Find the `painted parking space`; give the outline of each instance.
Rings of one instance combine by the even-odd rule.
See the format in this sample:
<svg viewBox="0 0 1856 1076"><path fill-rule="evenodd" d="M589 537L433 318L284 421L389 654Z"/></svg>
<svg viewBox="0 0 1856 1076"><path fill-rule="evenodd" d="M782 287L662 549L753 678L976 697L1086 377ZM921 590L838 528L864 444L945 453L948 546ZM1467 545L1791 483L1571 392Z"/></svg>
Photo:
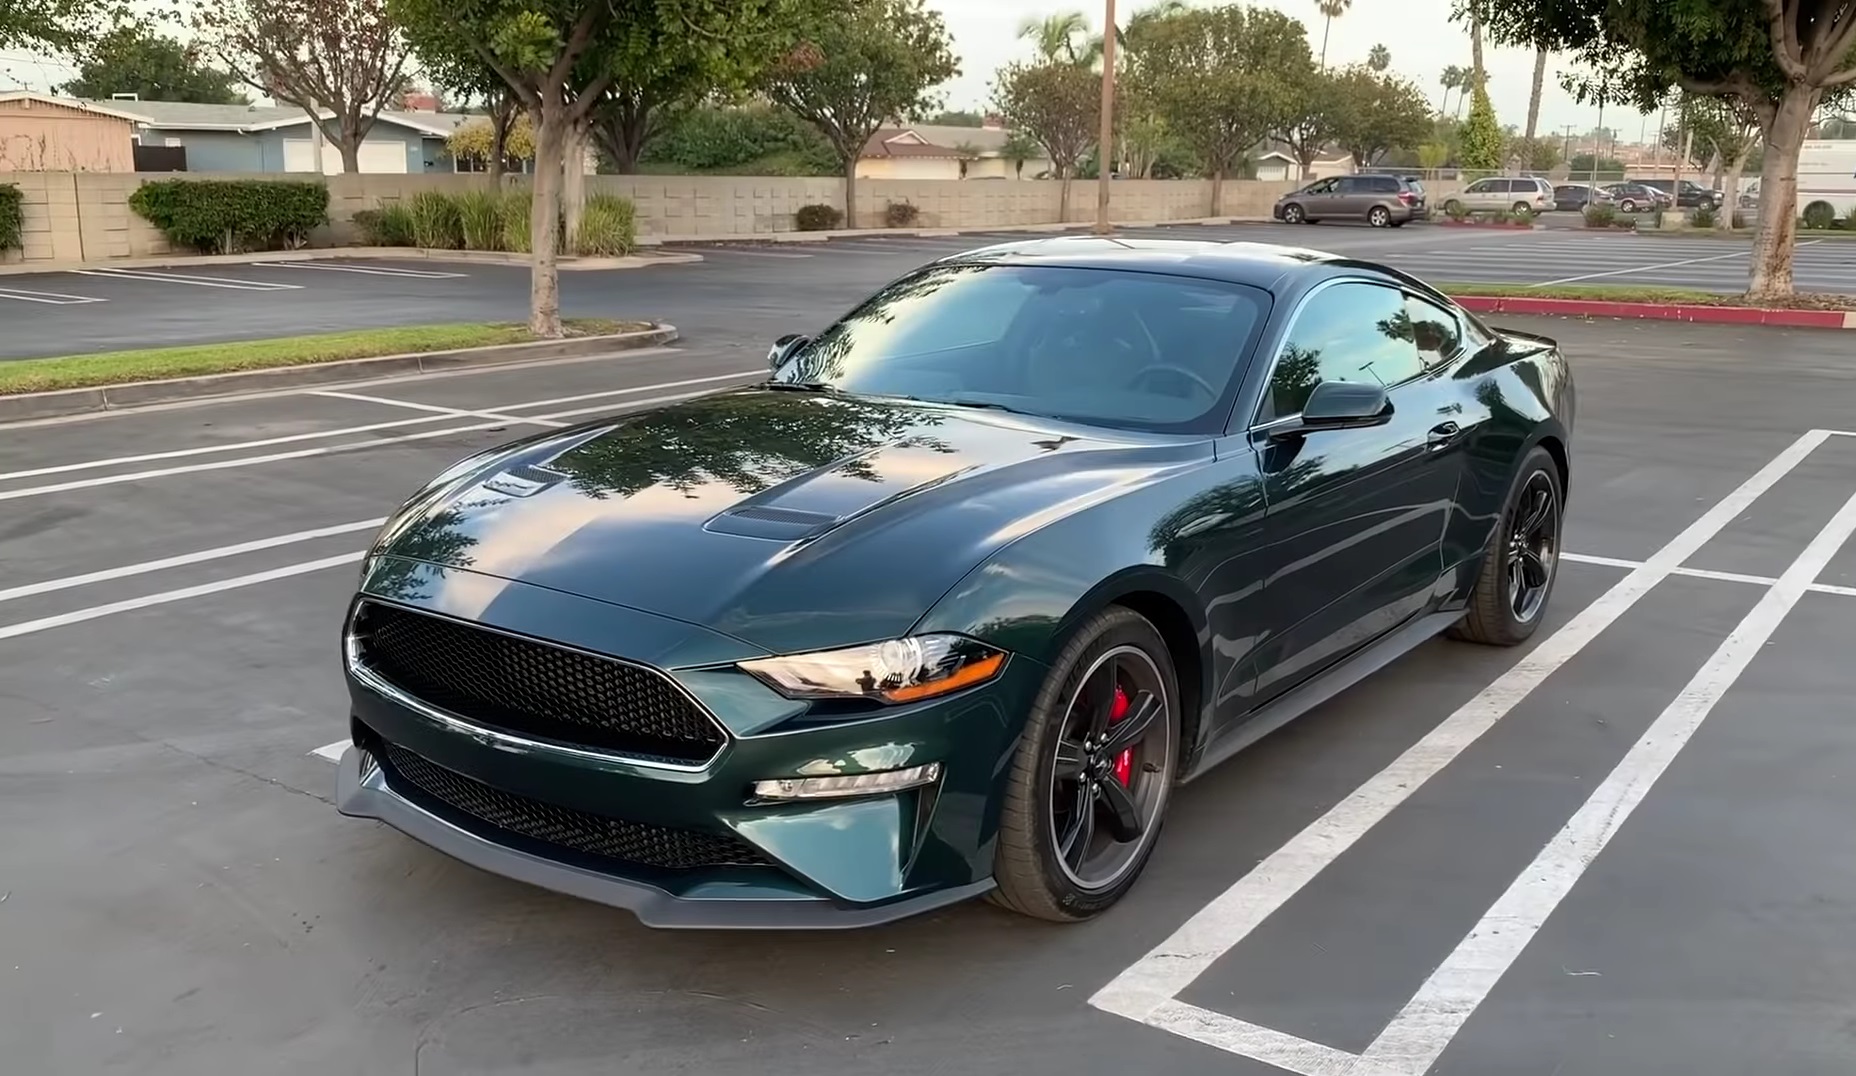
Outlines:
<svg viewBox="0 0 1856 1076"><path fill-rule="evenodd" d="M977 903L862 935L654 935L622 914L477 873L378 826L337 817L326 799L346 710L333 637L371 530L417 482L475 447L546 427L504 419L572 422L757 376L758 340L615 360L394 381L0 431L1 490L162 471L16 499L0 511L0 593L0 673L9 721L0 724L0 822L11 834L6 910L17 931L1 1021L22 1071L105 1071L125 1057L153 1076L225 1065L293 1071L395 1071L412 1052L430 1072L595 1071L598 1058L625 1057L627 1072L762 1073L770 1056L799 1058L821 1076L898 1072L1374 1073L1364 1055L1390 1030L1404 1029L1373 1057L1407 1076L1433 1055L1445 1071L1500 1072L1521 1057L1569 1072L1835 1072L1834 1004L1855 987L1838 902L1803 898L1847 891L1848 744L1830 715L1847 682L1834 643L1856 627L1848 548L1824 561L1855 483L1845 355L1811 333L1745 330L1752 368L1719 335L1670 326L1521 322L1562 339L1577 362L1582 394L1564 573L1548 625L1526 653L1433 643L1183 790L1149 874L1114 914L1076 929L1034 928ZM1169 943L1202 972L1174 996L1201 1013L1192 1036L1091 1003ZM1528 944L1462 946L1487 923L1524 925ZM1736 976L1754 976L1780 1004L1728 1003ZM444 435L286 458L273 455L443 430ZM1232 941L1233 907L1256 923ZM1693 387L1672 399L1672 368Z"/></svg>
<svg viewBox="0 0 1856 1076"><path fill-rule="evenodd" d="M56 292L34 291L0 287L0 300L9 300L47 305L77 305L108 301L100 297L76 295Z"/></svg>

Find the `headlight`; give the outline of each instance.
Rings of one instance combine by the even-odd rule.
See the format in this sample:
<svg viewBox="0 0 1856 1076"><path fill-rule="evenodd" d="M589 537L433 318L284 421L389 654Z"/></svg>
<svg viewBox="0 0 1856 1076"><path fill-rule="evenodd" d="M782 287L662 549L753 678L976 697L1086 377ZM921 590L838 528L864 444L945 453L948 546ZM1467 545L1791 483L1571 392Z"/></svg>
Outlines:
<svg viewBox="0 0 1856 1076"><path fill-rule="evenodd" d="M843 649L741 662L738 666L791 698L868 698L891 703L905 703L940 696L993 680L1005 663L1006 653L962 636L938 633Z"/></svg>

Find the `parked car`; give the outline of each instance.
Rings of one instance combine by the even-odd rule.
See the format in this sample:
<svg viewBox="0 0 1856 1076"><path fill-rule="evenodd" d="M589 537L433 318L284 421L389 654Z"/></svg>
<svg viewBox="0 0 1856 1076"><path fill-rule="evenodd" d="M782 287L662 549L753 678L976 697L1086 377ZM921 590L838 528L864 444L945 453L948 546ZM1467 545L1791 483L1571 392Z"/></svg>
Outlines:
<svg viewBox="0 0 1856 1076"><path fill-rule="evenodd" d="M1610 193L1618 209L1627 214L1635 213L1642 209L1668 208L1673 205L1674 198L1665 192L1633 181L1627 181L1607 185L1604 189Z"/></svg>
<svg viewBox="0 0 1856 1076"><path fill-rule="evenodd" d="M776 340L764 383L544 432L456 463L397 509L368 552L342 629L353 738L338 765L337 804L490 872L628 909L652 926L841 927L881 923L981 895L1028 916L1067 922L1101 914L1129 892L1154 848L1176 787L1440 632L1491 646L1524 643L1545 619L1556 576L1576 398L1567 362L1551 339L1492 327L1401 270L1345 257L1264 245L1077 236L1002 244L942 259L890 283L816 336Z"/></svg>
<svg viewBox="0 0 1856 1076"><path fill-rule="evenodd" d="M1674 179L1644 179L1629 182L1654 189L1673 198L1676 206L1683 208L1718 208L1724 204L1725 197L1722 192L1706 187L1687 179L1682 180L1679 189Z"/></svg>
<svg viewBox="0 0 1856 1076"><path fill-rule="evenodd" d="M1459 210L1467 212L1493 212L1526 211L1536 213L1547 212L1555 207L1554 188L1548 180L1529 177L1496 177L1474 181L1457 194L1447 199L1444 207L1447 214Z"/></svg>
<svg viewBox="0 0 1856 1076"><path fill-rule="evenodd" d="M1610 205L1613 200L1609 192L1602 188L1586 184L1562 184L1554 187L1553 194L1555 209L1565 211L1582 211L1590 205Z"/></svg>
<svg viewBox="0 0 1856 1076"><path fill-rule="evenodd" d="M1293 224L1340 219L1362 220L1375 227L1399 227L1413 220L1427 219L1429 214L1424 187L1415 181L1391 175L1352 175L1323 179L1285 195L1276 202L1272 211L1273 218Z"/></svg>

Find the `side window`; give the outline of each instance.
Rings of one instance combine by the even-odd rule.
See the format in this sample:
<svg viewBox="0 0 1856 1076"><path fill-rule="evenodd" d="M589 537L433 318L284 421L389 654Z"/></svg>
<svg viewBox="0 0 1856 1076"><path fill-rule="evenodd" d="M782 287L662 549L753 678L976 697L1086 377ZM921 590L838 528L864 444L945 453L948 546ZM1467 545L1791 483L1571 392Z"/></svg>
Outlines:
<svg viewBox="0 0 1856 1076"><path fill-rule="evenodd" d="M1304 193L1315 194L1325 194L1333 192L1337 186L1337 181L1332 178L1320 181L1306 188Z"/></svg>
<svg viewBox="0 0 1856 1076"><path fill-rule="evenodd" d="M1393 386L1423 373L1403 292L1375 284L1347 282L1331 286L1317 293L1300 311L1278 355L1258 417L1261 423L1298 414L1316 385L1326 381L1343 381Z"/></svg>
<svg viewBox="0 0 1856 1076"><path fill-rule="evenodd" d="M1477 194L1490 193L1494 191L1494 187L1492 181L1486 180L1480 180L1471 184L1465 189L1465 193L1472 194Z"/></svg>
<svg viewBox="0 0 1856 1076"><path fill-rule="evenodd" d="M1414 345L1425 368L1432 369L1454 360L1461 354L1463 346L1463 333L1459 319L1453 314L1422 298L1408 295L1405 306Z"/></svg>

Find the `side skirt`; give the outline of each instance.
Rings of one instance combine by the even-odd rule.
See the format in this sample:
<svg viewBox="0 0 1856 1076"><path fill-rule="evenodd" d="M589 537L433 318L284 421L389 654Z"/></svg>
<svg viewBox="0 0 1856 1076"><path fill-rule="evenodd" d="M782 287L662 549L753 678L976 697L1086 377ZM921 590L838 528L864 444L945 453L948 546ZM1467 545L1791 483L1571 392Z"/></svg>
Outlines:
<svg viewBox="0 0 1856 1076"><path fill-rule="evenodd" d="M1449 628L1463 617L1462 610L1425 615L1382 639L1331 670L1272 703L1209 744L1181 783L1189 783L1274 731L1348 689Z"/></svg>

